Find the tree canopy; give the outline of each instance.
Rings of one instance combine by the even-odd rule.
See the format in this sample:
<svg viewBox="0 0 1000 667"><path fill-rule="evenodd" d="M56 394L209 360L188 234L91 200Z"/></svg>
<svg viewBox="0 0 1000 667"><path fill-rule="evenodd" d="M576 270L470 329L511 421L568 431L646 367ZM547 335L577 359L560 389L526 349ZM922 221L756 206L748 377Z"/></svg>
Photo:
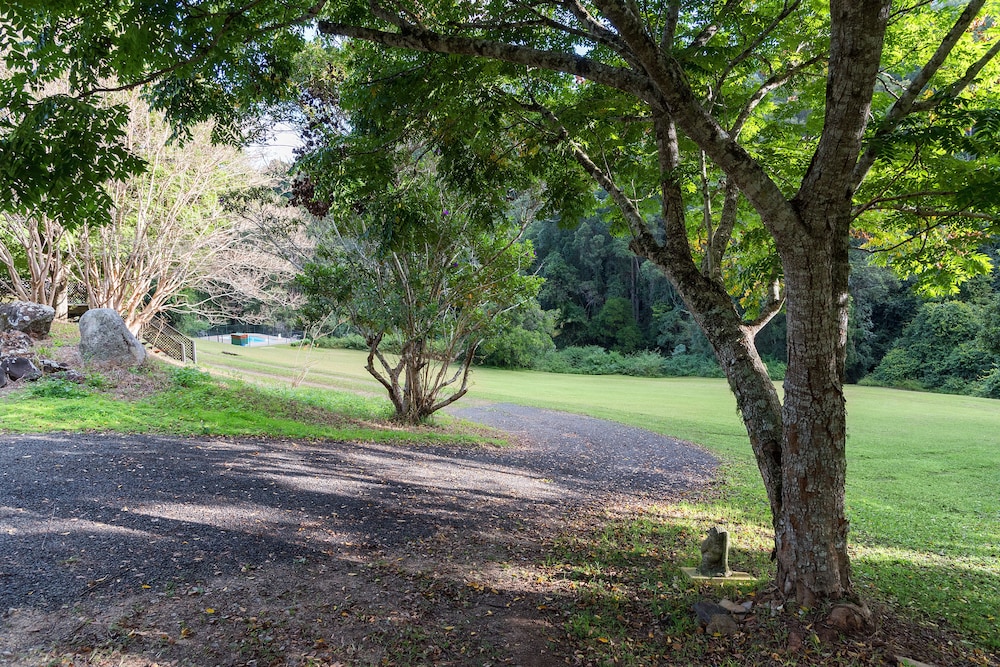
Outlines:
<svg viewBox="0 0 1000 667"><path fill-rule="evenodd" d="M851 594L843 505L845 425L842 387L846 355L848 255L853 244L881 254L903 273L918 273L928 291L947 292L960 280L990 267L976 246L995 229L995 109L996 49L991 11L984 2L915 4L775 1L752 4L595 2L440 5L413 3L365 11L349 4L328 8L319 31L400 49L388 52L358 44L359 78L345 86L346 95L373 97L361 129L377 135L419 133L434 136L446 172L467 188L489 189L530 172L542 178L569 221L598 205L589 194L595 182L617 207L610 212L631 238L631 248L663 268L707 335L725 369L747 425L775 515L779 586L806 604ZM778 401L752 341L757 332L782 305L787 308L789 365L783 402Z"/></svg>
<svg viewBox="0 0 1000 667"><path fill-rule="evenodd" d="M305 43L301 26L321 6L306 2L248 2L239 6L220 3L181 3L170 0L110 0L106 2L15 0L0 7L0 145L0 209L47 212L68 222L87 219L106 220L110 201L102 184L113 178L123 179L145 168L142 159L129 151L125 143L128 107L101 103L105 93L143 87L154 109L166 112L181 139L195 123L213 119L215 140L236 142L259 126L257 122L272 104L288 97L292 57Z"/></svg>

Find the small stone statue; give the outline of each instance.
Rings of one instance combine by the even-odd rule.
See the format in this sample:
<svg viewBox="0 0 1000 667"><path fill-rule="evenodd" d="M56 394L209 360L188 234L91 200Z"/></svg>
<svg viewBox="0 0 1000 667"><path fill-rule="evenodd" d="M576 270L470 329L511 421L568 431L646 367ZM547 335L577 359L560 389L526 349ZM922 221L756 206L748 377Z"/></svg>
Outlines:
<svg viewBox="0 0 1000 667"><path fill-rule="evenodd" d="M728 531L716 525L709 530L706 538L702 543L700 549L702 557L701 563L697 571L700 575L708 577L727 577L732 575L728 565L729 540Z"/></svg>

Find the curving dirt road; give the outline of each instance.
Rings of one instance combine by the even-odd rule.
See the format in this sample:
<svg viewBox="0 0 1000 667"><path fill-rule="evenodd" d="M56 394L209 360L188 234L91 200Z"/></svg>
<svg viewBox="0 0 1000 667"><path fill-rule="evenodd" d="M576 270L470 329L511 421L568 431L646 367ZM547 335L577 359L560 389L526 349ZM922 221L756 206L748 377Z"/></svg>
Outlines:
<svg viewBox="0 0 1000 667"><path fill-rule="evenodd" d="M267 651L279 652L289 664L375 664L408 646L438 664L482 664L466 657L476 650L501 664L546 664L545 622L535 610L538 592L513 584L510 562L526 561L540 546L538 534L564 514L614 496L665 497L709 482L717 462L702 450L652 433L594 419L509 405L458 408L454 414L517 434L522 444L509 449L387 446L381 444L87 434L6 435L0 445L0 664L31 665L44 658L107 654L108 664L260 664ZM282 629L263 635L250 629L273 616ZM462 641L443 642L466 628Z"/></svg>

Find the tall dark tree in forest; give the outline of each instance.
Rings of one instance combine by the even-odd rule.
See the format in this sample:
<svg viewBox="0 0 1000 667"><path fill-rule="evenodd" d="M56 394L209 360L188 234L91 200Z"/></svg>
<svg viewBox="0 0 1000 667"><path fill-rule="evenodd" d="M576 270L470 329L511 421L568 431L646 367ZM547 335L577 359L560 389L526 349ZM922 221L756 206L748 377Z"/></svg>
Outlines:
<svg viewBox="0 0 1000 667"><path fill-rule="evenodd" d="M896 5L889 0L831 0L828 5L798 0L724 1L543 0L463 3L294 0L214 7L163 0L108 1L109 16L80 0L38 10L37 3L15 0L0 12L8 62L24 81L66 62L76 89L92 89L113 74L126 86L158 80L156 100L181 119L234 107L230 93L270 95L278 90L296 33L285 25L315 20L322 35L368 42L354 47L357 66L368 69L367 85L353 87L356 126L433 134L444 170L459 188L491 188L499 198L524 173L543 177L554 205L570 220L586 211L594 182L608 194L636 252L663 268L710 341L738 400L773 513L778 588L808 607L853 594L847 549L844 373L848 311L848 254L852 239L885 249L887 257L938 290L989 264L971 249L996 224L997 120L995 82L998 26L986 0ZM782 404L754 347L754 335L784 303L787 312L788 364ZM0 161L8 167L18 122L43 122L21 95L17 114L0 119ZM0 205L31 191L37 180L23 179L0 192ZM109 31L109 17L132 26L137 30Z"/></svg>

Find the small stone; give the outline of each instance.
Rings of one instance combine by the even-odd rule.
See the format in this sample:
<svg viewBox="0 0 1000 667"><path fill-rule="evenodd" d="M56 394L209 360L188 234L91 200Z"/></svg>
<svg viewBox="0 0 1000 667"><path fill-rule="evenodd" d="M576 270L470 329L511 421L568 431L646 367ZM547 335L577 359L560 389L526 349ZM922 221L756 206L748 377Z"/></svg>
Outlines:
<svg viewBox="0 0 1000 667"><path fill-rule="evenodd" d="M735 614L747 614L748 609L741 605L724 598L725 599L720 600L718 604L729 612Z"/></svg>
<svg viewBox="0 0 1000 667"><path fill-rule="evenodd" d="M825 622L829 626L841 632L848 633L857 632L871 628L872 623L872 614L865 604L860 606L850 603L843 603L835 606L831 611Z"/></svg>
<svg viewBox="0 0 1000 667"><path fill-rule="evenodd" d="M715 615L729 615L725 608L709 600L701 600L693 605L693 609L701 623L707 625Z"/></svg>
<svg viewBox="0 0 1000 667"><path fill-rule="evenodd" d="M734 634L739 632L739 627L735 620L727 613L723 614L716 614L712 616L706 627L705 632L712 635L720 635L725 636Z"/></svg>

